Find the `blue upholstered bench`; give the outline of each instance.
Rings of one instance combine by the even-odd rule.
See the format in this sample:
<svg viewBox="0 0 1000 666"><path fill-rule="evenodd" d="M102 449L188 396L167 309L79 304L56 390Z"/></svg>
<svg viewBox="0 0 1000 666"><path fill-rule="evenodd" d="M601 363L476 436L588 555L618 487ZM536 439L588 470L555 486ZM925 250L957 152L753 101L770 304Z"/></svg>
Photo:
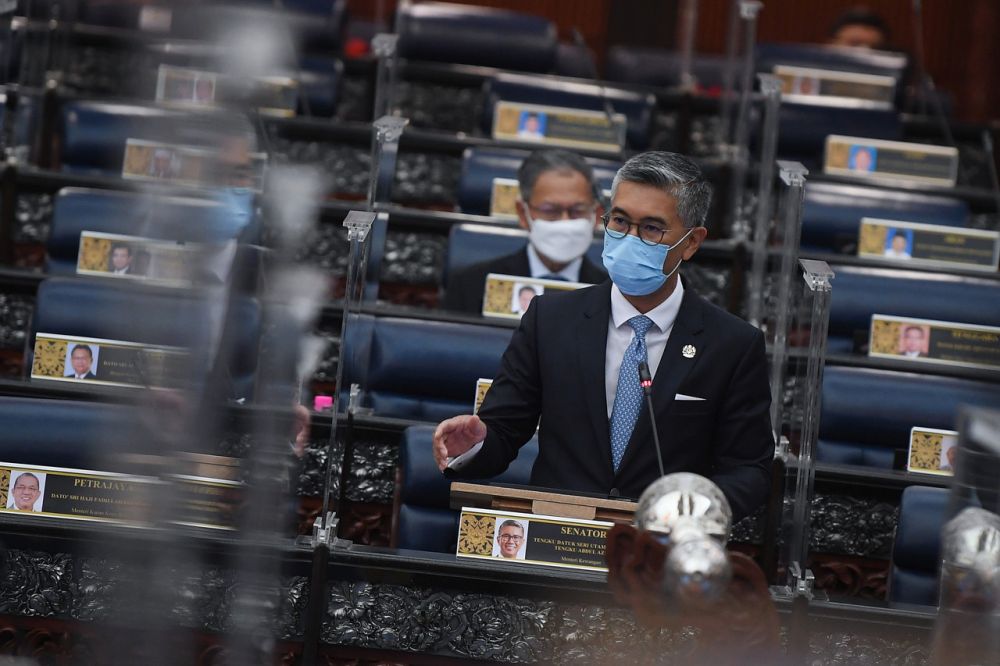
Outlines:
<svg viewBox="0 0 1000 666"><path fill-rule="evenodd" d="M828 365L824 371L819 439L816 456L821 462L892 469L897 450L905 450L908 446L910 429L915 426L954 430L960 405L972 405L1000 408L1000 392L995 384L964 379L885 370Z"/></svg>
<svg viewBox="0 0 1000 666"><path fill-rule="evenodd" d="M626 83L662 87L671 87L680 85L681 56L678 52L655 48L615 45L608 50L606 70L606 76L608 80ZM692 57L692 72L699 86L705 88L722 86L725 61L724 56L698 54Z"/></svg>
<svg viewBox="0 0 1000 666"><path fill-rule="evenodd" d="M400 459L401 477L398 489L393 540L393 547L428 551L454 552L457 539L458 512L449 509L450 483L437 468L433 458L431 446L434 426L416 426L405 429L400 444ZM533 439L523 447L507 471L492 481L527 486L538 447L537 439Z"/></svg>
<svg viewBox="0 0 1000 666"><path fill-rule="evenodd" d="M889 602L938 606L938 597L941 555L941 532L945 519L949 495L948 489L920 486L910 486L903 490L893 549L888 594Z"/></svg>

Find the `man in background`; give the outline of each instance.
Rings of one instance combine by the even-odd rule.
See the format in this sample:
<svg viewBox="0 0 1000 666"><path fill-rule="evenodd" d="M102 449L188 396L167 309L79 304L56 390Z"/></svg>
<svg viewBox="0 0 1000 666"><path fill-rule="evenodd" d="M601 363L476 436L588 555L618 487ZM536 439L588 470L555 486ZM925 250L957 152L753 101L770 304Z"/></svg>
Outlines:
<svg viewBox="0 0 1000 666"><path fill-rule="evenodd" d="M847 11L841 15L831 27L829 45L844 46L883 50L888 48L890 39L890 32L888 26L882 17L867 8L861 7Z"/></svg>
<svg viewBox="0 0 1000 666"><path fill-rule="evenodd" d="M596 284L607 279L607 273L584 256L593 241L597 220L604 210L597 199L592 167L581 157L569 150L536 150L526 158L518 170L518 177L521 199L517 204L519 225L530 233L527 247L512 254L471 266L449 277L442 307L447 310L477 314L482 312L485 281L490 273Z"/></svg>

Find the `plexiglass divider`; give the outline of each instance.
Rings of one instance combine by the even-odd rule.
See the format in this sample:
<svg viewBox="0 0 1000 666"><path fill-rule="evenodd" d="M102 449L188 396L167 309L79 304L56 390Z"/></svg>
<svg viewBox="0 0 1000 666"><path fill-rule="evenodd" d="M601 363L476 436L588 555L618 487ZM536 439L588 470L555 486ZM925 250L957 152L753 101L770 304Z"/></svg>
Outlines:
<svg viewBox="0 0 1000 666"><path fill-rule="evenodd" d="M941 436L934 453L942 459L951 459L946 448L954 447L954 477L941 531L939 612L936 622L931 664L975 664L995 663L1000 650L1000 410L966 407L961 410L957 423L958 435L957 444Z"/></svg>
<svg viewBox="0 0 1000 666"><path fill-rule="evenodd" d="M372 40L372 50L378 61L376 79L375 100L373 118L377 119L387 115L396 115L397 111L398 59L397 48L399 35L386 33L379 33Z"/></svg>
<svg viewBox="0 0 1000 666"><path fill-rule="evenodd" d="M692 72L698 14L698 0L682 0L679 11L679 29L678 36L680 59L680 73L679 80L681 89L690 93L696 88L697 82Z"/></svg>
<svg viewBox="0 0 1000 666"><path fill-rule="evenodd" d="M741 85L740 96L733 139L726 152L732 166L732 175L729 196L729 238L742 241L749 239L749 225L744 204L745 181L749 165L749 143L750 107L753 94L753 76L756 36L757 16L763 5L757 0L744 0L739 4L740 17L742 28L743 58L740 81Z"/></svg>
<svg viewBox="0 0 1000 666"><path fill-rule="evenodd" d="M751 268L748 278L748 320L757 327L763 326L764 308L764 294L765 274L767 270L768 246L773 224L773 203L778 131L778 121L781 99L781 82L775 75L759 74L758 79L764 102L764 113L761 138L761 155L758 179L757 205L752 239Z"/></svg>
<svg viewBox="0 0 1000 666"><path fill-rule="evenodd" d="M737 62L740 20L740 5L742 0L731 0L729 9L726 44L726 52L722 76L722 88L720 108L719 139L719 152L724 154L731 141L730 133L732 125L732 113Z"/></svg>
<svg viewBox="0 0 1000 666"><path fill-rule="evenodd" d="M783 459L786 475L779 549L779 584L771 590L776 597L812 599L818 594L813 589L814 576L808 567L811 509L814 492L815 466L815 450L818 434L824 362L826 351L833 273L825 261L799 260L797 269L802 279L782 308L790 310L788 318L797 344L788 355L793 381L791 408L783 412L782 430L788 429L789 448Z"/></svg>

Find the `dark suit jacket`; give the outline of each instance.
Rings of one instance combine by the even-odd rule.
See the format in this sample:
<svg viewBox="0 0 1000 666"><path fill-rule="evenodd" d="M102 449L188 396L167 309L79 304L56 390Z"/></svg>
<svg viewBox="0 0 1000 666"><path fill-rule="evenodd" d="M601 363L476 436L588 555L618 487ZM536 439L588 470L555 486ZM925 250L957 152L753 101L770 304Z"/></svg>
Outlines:
<svg viewBox="0 0 1000 666"><path fill-rule="evenodd" d="M83 377L83 379L93 379L97 376L93 373L88 371ZM64 376L69 377L75 377L75 373L71 373L67 375Z"/></svg>
<svg viewBox="0 0 1000 666"><path fill-rule="evenodd" d="M483 295L487 274L494 273L519 276L531 276L531 271L526 247L515 253L470 266L450 277L442 306L445 310L481 315L483 304ZM604 281L608 277L605 271L584 257L580 271L580 282L594 284Z"/></svg>
<svg viewBox="0 0 1000 666"><path fill-rule="evenodd" d="M647 410L642 409L618 472L612 466L604 368L609 319L611 281L577 291L545 294L533 300L503 357L501 367L478 413L489 429L483 448L461 472L448 471L449 477L490 478L502 472L517 455L519 448L533 436L540 417L539 454L532 471L531 484L569 491L593 492L636 498L659 476ZM707 476L725 492L737 519L753 511L766 500L774 445L769 415L770 395L763 334L747 323L707 302L686 286L684 298L653 382L653 400L666 473L685 471ZM674 400L677 393L706 398L702 401ZM697 350L693 358L686 358L681 350L689 344Z"/></svg>

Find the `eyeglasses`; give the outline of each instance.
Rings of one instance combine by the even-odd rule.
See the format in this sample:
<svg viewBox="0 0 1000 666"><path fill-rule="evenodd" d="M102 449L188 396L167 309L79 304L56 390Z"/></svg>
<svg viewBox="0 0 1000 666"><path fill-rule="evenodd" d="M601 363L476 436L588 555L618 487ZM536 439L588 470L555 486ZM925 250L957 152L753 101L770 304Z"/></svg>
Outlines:
<svg viewBox="0 0 1000 666"><path fill-rule="evenodd" d="M633 226L637 228L639 239L649 245L658 245L669 230L663 226L654 222L633 222L621 215L608 213L601 218L606 232L611 237L617 239L625 237Z"/></svg>
<svg viewBox="0 0 1000 666"><path fill-rule="evenodd" d="M533 213L535 218L547 221L556 221L564 218L573 219L585 218L592 215L595 208L595 204L577 204L567 207L551 205L534 206L530 204L526 204Z"/></svg>
<svg viewBox="0 0 1000 666"><path fill-rule="evenodd" d="M513 535L505 535L501 534L503 535L499 535L498 540L502 543L512 542L516 543L520 542L523 538L523 536Z"/></svg>

